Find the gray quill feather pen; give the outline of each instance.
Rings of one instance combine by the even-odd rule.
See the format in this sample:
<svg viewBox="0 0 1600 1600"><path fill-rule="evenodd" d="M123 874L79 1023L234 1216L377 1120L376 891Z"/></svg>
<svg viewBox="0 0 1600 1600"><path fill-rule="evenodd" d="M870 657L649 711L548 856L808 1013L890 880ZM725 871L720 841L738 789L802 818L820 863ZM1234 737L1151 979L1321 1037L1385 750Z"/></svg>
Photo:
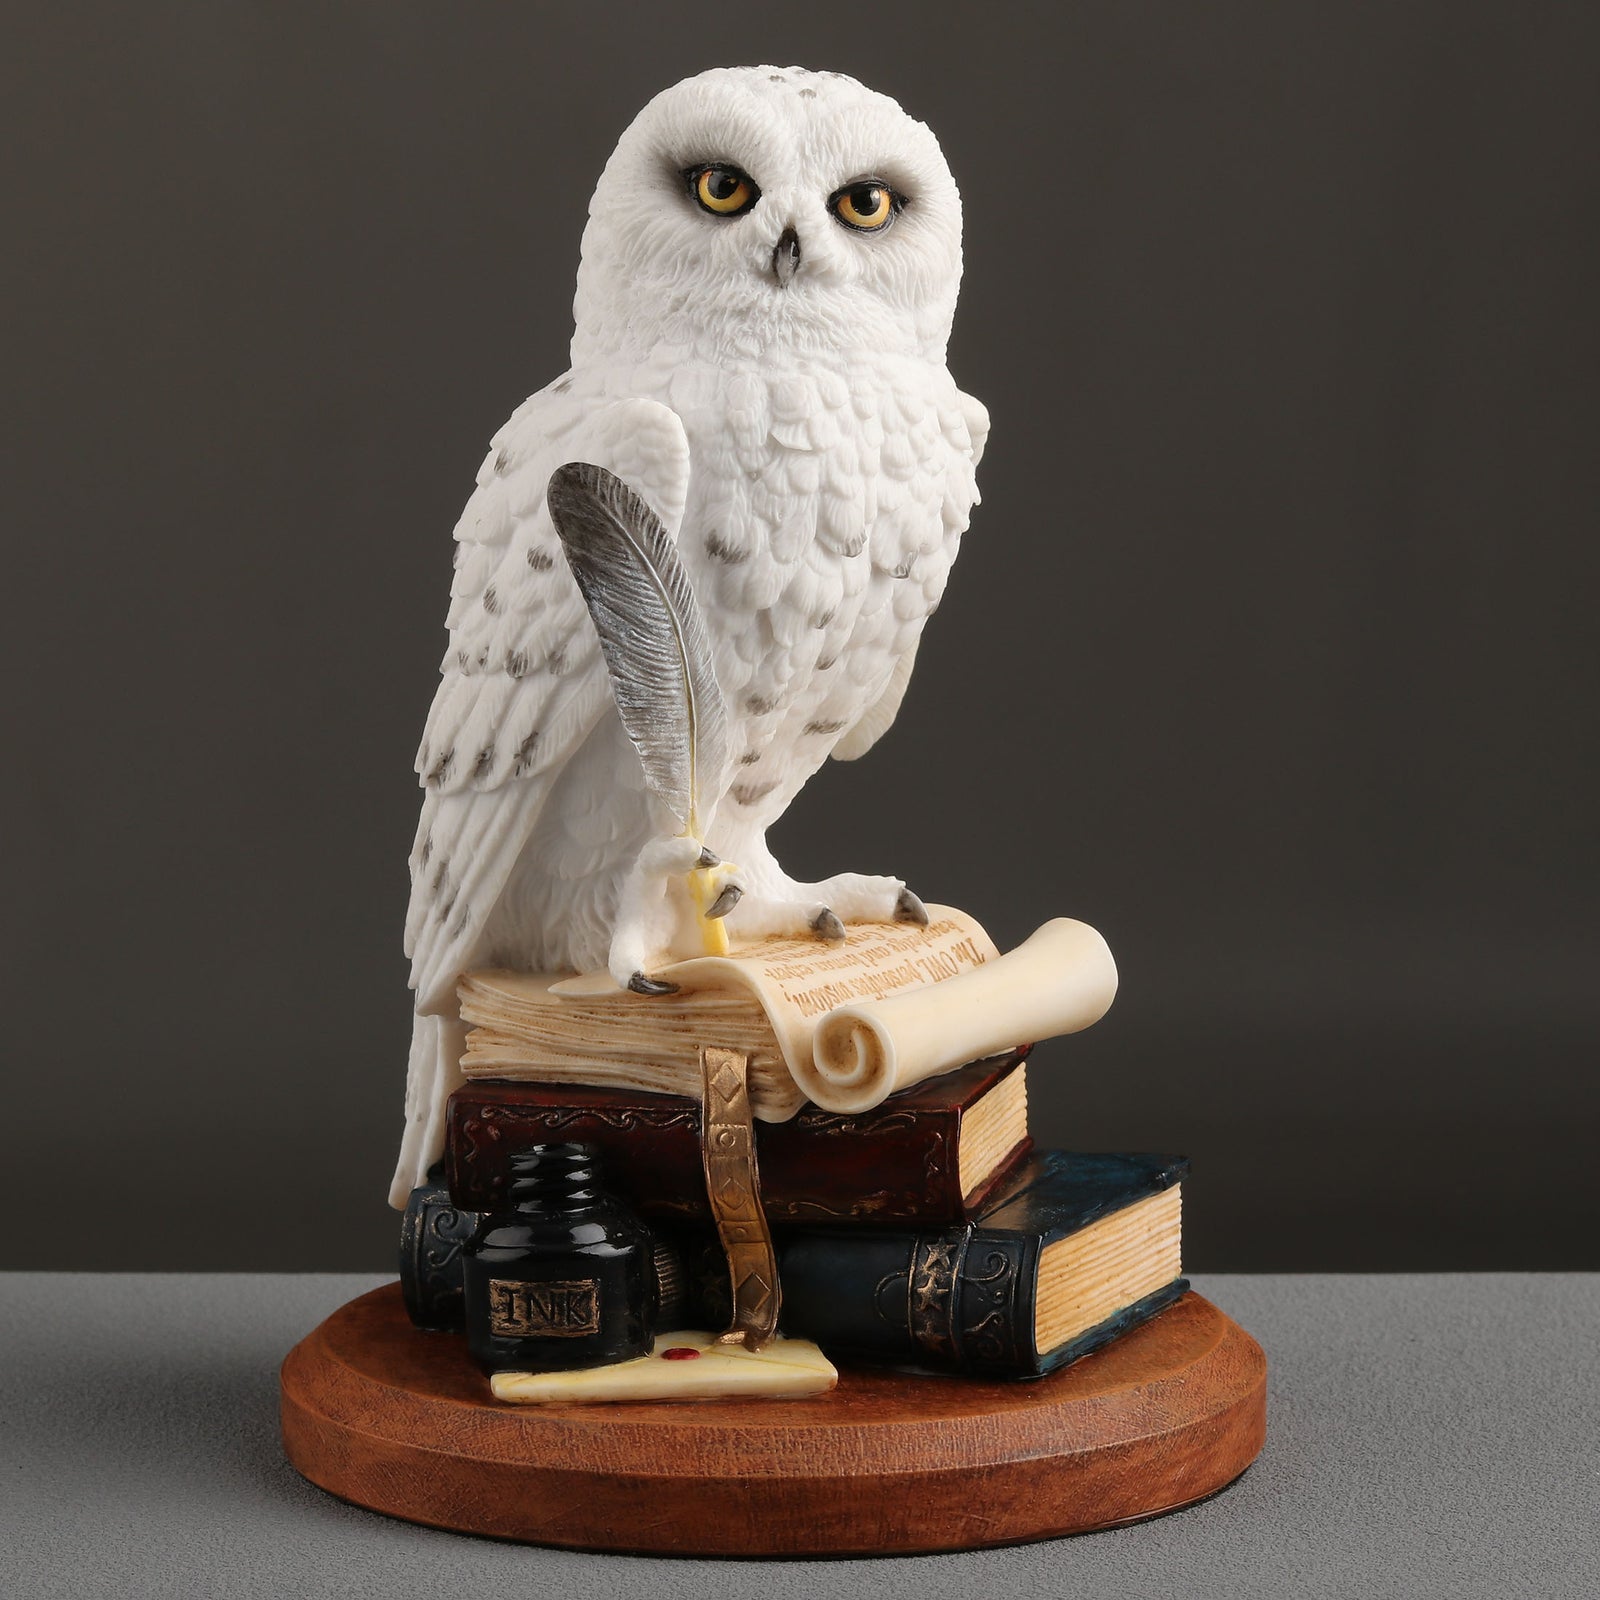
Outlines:
<svg viewBox="0 0 1600 1600"><path fill-rule="evenodd" d="M623 727L639 753L647 783L693 838L702 840L703 819L719 799L727 761L726 712L704 618L671 538L655 513L614 474L590 463L567 463L552 474L547 493L550 511L569 563L597 630Z"/></svg>

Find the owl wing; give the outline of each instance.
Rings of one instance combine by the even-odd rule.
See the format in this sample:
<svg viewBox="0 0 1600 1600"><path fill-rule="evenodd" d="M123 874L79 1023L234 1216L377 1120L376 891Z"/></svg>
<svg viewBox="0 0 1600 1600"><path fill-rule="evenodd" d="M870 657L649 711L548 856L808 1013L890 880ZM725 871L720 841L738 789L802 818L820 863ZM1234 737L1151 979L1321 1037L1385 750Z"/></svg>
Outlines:
<svg viewBox="0 0 1600 1600"><path fill-rule="evenodd" d="M830 752L834 760L849 761L858 759L871 749L887 730L897 715L913 669L917 648L915 644L897 660L888 687L871 708L840 737Z"/></svg>
<svg viewBox="0 0 1600 1600"><path fill-rule="evenodd" d="M596 634L544 503L550 474L566 461L589 461L616 473L649 504L676 537L688 488L690 450L677 414L654 401L630 400L603 405L571 399L563 379L524 403L495 438L455 533L458 548L448 623L451 638L415 765L426 795L410 860L412 884L405 943L418 1012L450 1012L459 973L476 958L478 943L558 774L610 706L610 687Z"/></svg>
<svg viewBox="0 0 1600 1600"><path fill-rule="evenodd" d="M940 428L950 456L940 511L946 533L958 539L967 527L972 507L980 501L974 474L983 453L989 431L989 416L981 402L959 390L954 393L954 404L939 407ZM830 752L834 759L850 762L866 754L890 727L899 712L914 666L920 636L898 659L886 689L872 706L840 737Z"/></svg>
<svg viewBox="0 0 1600 1600"><path fill-rule="evenodd" d="M981 461L990 429L990 419L986 407L974 397L958 391L957 401L962 423L966 430L969 441L969 465L975 470ZM974 487L971 504L977 504L979 498Z"/></svg>

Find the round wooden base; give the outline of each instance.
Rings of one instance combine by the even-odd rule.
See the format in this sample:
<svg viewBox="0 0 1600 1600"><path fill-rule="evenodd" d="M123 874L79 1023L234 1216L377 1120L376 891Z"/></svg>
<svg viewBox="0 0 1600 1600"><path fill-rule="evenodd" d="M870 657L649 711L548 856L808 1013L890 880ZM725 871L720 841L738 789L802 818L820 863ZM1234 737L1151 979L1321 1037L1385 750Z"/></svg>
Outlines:
<svg viewBox="0 0 1600 1600"><path fill-rule="evenodd" d="M1163 1514L1205 1498L1233 1481L1259 1453L1265 1429L1265 1360L1255 1340L1195 1293L1100 1352L1047 1379L1012 1383L846 1368L834 1393L811 1399L517 1408L495 1403L457 1335L415 1331L394 1284L349 1302L301 1342L286 1359L281 1376L283 1438L290 1461L308 1480L347 1501L414 1522L511 1540L617 1552L738 1556L839 1556L967 1549L1087 1531Z"/></svg>

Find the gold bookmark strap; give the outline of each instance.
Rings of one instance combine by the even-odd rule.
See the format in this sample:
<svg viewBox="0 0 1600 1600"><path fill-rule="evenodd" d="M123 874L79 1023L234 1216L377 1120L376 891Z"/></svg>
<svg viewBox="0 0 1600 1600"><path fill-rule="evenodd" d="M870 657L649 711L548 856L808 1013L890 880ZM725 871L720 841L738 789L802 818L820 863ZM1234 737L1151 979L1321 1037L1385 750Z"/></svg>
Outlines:
<svg viewBox="0 0 1600 1600"><path fill-rule="evenodd" d="M775 1336L781 1299L775 1252L760 1199L746 1053L718 1047L702 1047L700 1054L703 1086L702 1153L708 1197L730 1273L733 1305L732 1324L718 1342L741 1343L753 1351L761 1348Z"/></svg>

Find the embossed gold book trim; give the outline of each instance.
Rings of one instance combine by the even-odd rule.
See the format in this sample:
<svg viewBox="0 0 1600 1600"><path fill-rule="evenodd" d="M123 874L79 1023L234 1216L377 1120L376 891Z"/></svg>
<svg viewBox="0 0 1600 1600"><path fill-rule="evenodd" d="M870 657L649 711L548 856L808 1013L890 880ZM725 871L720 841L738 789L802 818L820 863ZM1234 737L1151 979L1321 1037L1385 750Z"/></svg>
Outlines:
<svg viewBox="0 0 1600 1600"><path fill-rule="evenodd" d="M700 1053L703 1095L702 1152L708 1198L729 1268L733 1303L733 1324L721 1340L756 1350L771 1341L776 1332L780 1302L776 1255L760 1198L748 1077L748 1059L742 1051L705 1046Z"/></svg>

